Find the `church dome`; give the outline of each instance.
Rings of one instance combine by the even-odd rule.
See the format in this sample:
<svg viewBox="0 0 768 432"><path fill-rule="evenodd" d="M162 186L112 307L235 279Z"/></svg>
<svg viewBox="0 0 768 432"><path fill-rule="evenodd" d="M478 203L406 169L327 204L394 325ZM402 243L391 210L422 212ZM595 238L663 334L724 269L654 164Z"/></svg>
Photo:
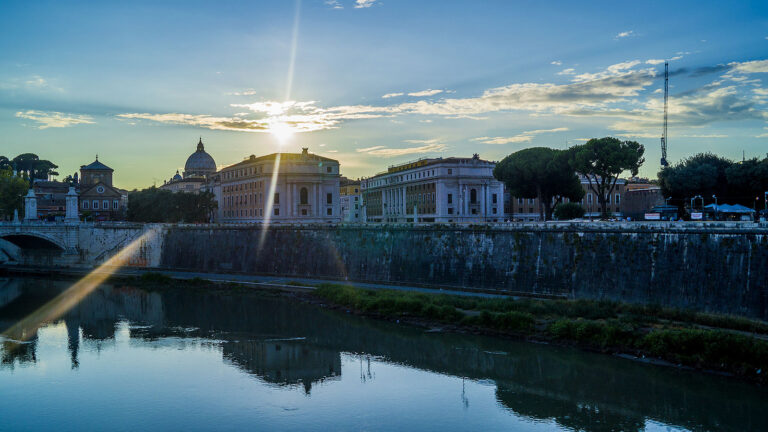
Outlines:
<svg viewBox="0 0 768 432"><path fill-rule="evenodd" d="M180 175L178 170L177 170L175 175L172 177L172 181L177 181L182 180L182 176Z"/></svg>
<svg viewBox="0 0 768 432"><path fill-rule="evenodd" d="M209 176L216 172L216 164L213 158L204 150L204 146L201 138L198 144L197 144L197 151L190 155L185 164L184 177L195 176Z"/></svg>

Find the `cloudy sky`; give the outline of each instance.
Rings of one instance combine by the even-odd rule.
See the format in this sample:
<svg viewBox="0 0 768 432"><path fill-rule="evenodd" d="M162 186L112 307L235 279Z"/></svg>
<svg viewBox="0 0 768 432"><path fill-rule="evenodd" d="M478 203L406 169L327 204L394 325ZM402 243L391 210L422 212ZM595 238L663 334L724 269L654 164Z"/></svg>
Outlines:
<svg viewBox="0 0 768 432"><path fill-rule="evenodd" d="M640 174L654 176L659 167L664 59L670 62L669 159L673 162L697 152L712 151L733 158L764 156L768 150L768 2L710 2L609 2L346 0L227 2L86 2L2 1L0 14L0 155L34 152L59 164L62 176L93 160L95 154L116 170L116 185L130 189L163 182L182 166L201 135L216 162L223 166L249 156L309 147L311 151L341 160L343 174L352 177L371 175L393 164L428 156L469 156L474 152L491 161L528 146L564 147L607 135L637 140L647 146L647 161Z"/></svg>

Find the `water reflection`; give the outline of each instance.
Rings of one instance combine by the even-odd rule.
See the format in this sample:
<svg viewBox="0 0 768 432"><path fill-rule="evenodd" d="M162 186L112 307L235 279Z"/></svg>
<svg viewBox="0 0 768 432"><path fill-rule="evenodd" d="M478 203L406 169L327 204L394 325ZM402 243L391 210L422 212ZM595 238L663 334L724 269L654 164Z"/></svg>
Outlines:
<svg viewBox="0 0 768 432"><path fill-rule="evenodd" d="M727 379L652 366L561 348L467 336L436 333L330 312L284 299L246 293L213 293L201 290L176 290L148 291L125 285L105 285L90 295L56 324L65 326L67 343L60 348L69 350L70 369L82 368L79 353L86 345L99 351L115 344L116 333L125 329L132 343L151 343L159 341L183 350L190 341L201 341L220 350L223 363L237 368L274 387L292 389L310 397L317 386L342 386L342 373L359 373L359 386L376 379L376 365L398 365L425 374L439 374L463 378L456 394L465 410L495 408L513 417L565 430L643 430L652 422L694 430L768 430L768 421L762 412L768 401L763 389ZM7 328L59 293L67 284L29 279L0 280L0 327ZM3 342L1 376L19 366L36 366L39 340L37 334L21 345ZM465 390L465 379L495 386L496 407L477 406ZM345 362L353 362L354 366L345 368Z"/></svg>

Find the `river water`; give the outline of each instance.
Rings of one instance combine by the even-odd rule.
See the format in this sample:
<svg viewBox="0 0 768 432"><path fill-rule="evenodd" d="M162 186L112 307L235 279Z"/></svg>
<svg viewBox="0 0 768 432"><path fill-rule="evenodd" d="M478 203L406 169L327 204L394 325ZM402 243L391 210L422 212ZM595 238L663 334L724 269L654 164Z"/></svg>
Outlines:
<svg viewBox="0 0 768 432"><path fill-rule="evenodd" d="M56 322L47 323L22 346L4 340L0 368L0 430L115 430L146 431L159 430L442 431L549 430L626 431L709 430L768 431L768 393L765 389L726 378L652 365L566 348L431 331L329 311L288 299L250 292L213 292L201 288L148 290L125 284L102 285ZM30 279L0 279L0 331L29 315L66 288L72 282Z"/></svg>

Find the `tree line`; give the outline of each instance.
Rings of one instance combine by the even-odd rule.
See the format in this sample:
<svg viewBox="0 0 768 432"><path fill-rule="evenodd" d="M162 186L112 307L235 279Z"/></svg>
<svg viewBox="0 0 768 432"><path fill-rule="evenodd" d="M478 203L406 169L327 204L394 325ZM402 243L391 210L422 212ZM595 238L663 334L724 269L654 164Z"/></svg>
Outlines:
<svg viewBox="0 0 768 432"><path fill-rule="evenodd" d="M55 170L59 167L51 161L41 159L35 153L23 153L11 159L0 154L0 220L11 220L16 209L19 213L19 217L23 217L23 197L35 179L47 179L58 174Z"/></svg>
<svg viewBox="0 0 768 432"><path fill-rule="evenodd" d="M634 141L624 141L611 137L589 139L585 144L574 146L566 150L561 150L544 147L536 147L524 149L511 154L498 163L494 170L494 177L505 184L511 196L523 198L537 198L541 204L539 209L541 220L551 220L555 207L562 207L562 217L577 216L576 204L570 205L562 204L564 200L577 201L583 199L584 193L578 173L582 175L588 180L588 188L597 196L598 204L604 217L608 216L607 199L614 191L618 178L623 173L628 172L635 177L644 161L644 146Z"/></svg>
<svg viewBox="0 0 768 432"><path fill-rule="evenodd" d="M718 203L741 204L750 207L756 206L764 198L764 194L768 189L768 155L765 159L754 158L736 162L710 153L701 153L683 160L673 166L665 167L658 173L659 184L665 197L671 198L671 203L683 207L690 202L692 198L700 196L707 202L713 202L716 195Z"/></svg>
<svg viewBox="0 0 768 432"><path fill-rule="evenodd" d="M197 193L177 193L153 187L142 190L135 190L128 193L128 204L127 219L130 221L152 223L175 223L179 222L194 223L203 223L210 222L212 214L217 208L217 203L214 194L208 191Z"/></svg>

